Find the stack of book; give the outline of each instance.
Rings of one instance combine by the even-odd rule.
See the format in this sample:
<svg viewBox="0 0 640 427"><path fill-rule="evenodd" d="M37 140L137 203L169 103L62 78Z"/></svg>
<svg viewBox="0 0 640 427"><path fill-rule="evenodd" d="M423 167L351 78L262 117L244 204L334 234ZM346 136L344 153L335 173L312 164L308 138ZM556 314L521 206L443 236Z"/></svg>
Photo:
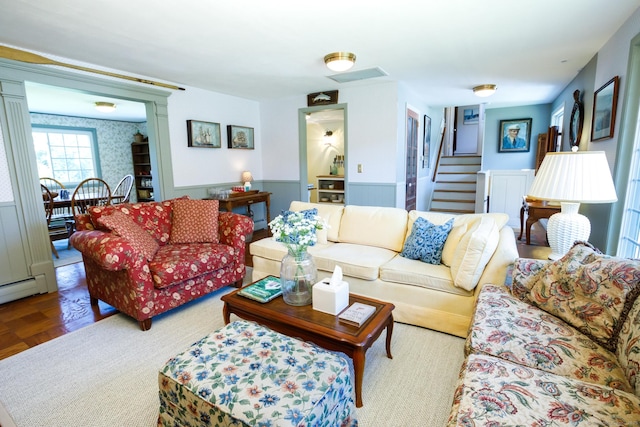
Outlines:
<svg viewBox="0 0 640 427"><path fill-rule="evenodd" d="M241 289L238 293L238 295L264 303L268 302L282 294L280 279L273 276L268 276L260 280Z"/></svg>

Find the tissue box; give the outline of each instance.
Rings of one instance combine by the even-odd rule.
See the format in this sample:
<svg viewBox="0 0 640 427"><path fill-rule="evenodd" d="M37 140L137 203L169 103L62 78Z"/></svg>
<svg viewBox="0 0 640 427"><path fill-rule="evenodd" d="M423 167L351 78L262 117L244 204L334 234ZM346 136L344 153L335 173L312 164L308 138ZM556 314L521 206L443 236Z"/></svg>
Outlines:
<svg viewBox="0 0 640 427"><path fill-rule="evenodd" d="M349 305L349 287L347 282L343 281L338 286L329 286L329 279L326 279L313 285L312 297L313 309L330 314L336 315Z"/></svg>

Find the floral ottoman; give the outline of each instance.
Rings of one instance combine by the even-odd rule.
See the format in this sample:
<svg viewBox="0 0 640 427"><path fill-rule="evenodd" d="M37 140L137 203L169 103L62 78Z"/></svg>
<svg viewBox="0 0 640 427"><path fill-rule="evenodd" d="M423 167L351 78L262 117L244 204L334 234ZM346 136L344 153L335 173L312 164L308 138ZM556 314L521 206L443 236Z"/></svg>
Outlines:
<svg viewBox="0 0 640 427"><path fill-rule="evenodd" d="M236 321L210 334L167 362L159 372L160 406L158 425L165 426L357 426L352 389L352 376L346 359L312 344L288 337L249 321Z"/></svg>

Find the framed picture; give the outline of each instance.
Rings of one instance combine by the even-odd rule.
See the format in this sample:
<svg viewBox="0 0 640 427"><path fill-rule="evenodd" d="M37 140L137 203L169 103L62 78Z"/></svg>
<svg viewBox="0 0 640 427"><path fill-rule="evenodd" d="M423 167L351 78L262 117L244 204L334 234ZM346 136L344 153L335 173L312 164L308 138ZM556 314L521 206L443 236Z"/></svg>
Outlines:
<svg viewBox="0 0 640 427"><path fill-rule="evenodd" d="M463 124L475 124L479 122L479 108L465 108L463 111Z"/></svg>
<svg viewBox="0 0 640 427"><path fill-rule="evenodd" d="M228 148L239 149L254 149L254 128L232 125L228 125L227 128Z"/></svg>
<svg viewBox="0 0 640 427"><path fill-rule="evenodd" d="M208 122L192 120L187 120L187 125L188 147L219 148L221 148L221 143L220 124Z"/></svg>
<svg viewBox="0 0 640 427"><path fill-rule="evenodd" d="M522 119L500 120L499 131L499 137L498 144L499 152L528 152L530 149L530 143L532 119L530 118L524 118Z"/></svg>
<svg viewBox="0 0 640 427"><path fill-rule="evenodd" d="M321 105L338 104L338 90L331 90L333 91L328 91L313 93L307 95L307 102L309 108L314 106Z"/></svg>
<svg viewBox="0 0 640 427"><path fill-rule="evenodd" d="M619 77L616 76L601 87L594 93L594 99L592 119L591 137L591 141L595 141L614 137L614 131L619 82Z"/></svg>
<svg viewBox="0 0 640 427"><path fill-rule="evenodd" d="M425 114L424 119L424 124L423 147L423 151L422 168L429 168L430 151L431 129L431 118Z"/></svg>

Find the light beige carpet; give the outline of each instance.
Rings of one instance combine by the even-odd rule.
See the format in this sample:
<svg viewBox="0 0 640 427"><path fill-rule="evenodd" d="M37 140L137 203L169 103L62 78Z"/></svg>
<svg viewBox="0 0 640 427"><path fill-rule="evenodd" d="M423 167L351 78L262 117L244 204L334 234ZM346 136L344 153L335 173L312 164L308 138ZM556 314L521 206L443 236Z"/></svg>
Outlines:
<svg viewBox="0 0 640 427"><path fill-rule="evenodd" d="M119 314L16 355L0 362L0 401L19 427L42 426L155 426L158 411L157 372L169 358L217 328L223 326L221 296L230 289L225 289L155 318L151 330L142 333L132 318ZM386 358L384 334L368 351L363 386L363 407L357 410L360 426L406 427L443 426L449 413L454 386L463 357L463 339L412 326L395 323L392 344L393 360Z"/></svg>

